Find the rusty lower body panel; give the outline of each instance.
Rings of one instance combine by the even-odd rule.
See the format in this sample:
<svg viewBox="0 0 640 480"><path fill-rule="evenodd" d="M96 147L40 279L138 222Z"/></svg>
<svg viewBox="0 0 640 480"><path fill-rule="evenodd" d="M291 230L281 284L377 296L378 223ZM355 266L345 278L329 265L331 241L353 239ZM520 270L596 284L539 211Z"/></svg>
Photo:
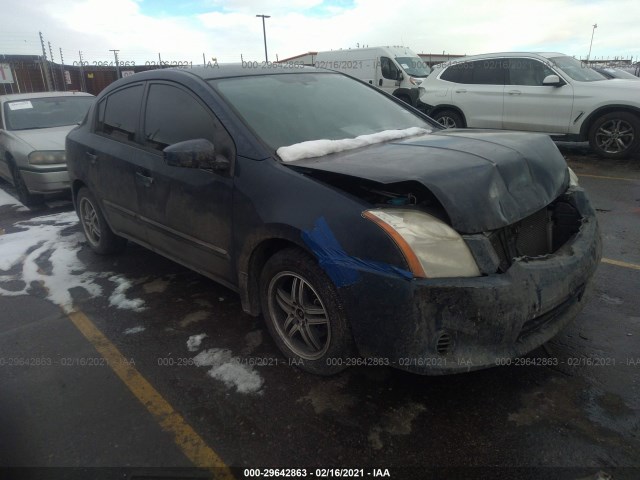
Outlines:
<svg viewBox="0 0 640 480"><path fill-rule="evenodd" d="M583 220L579 231L551 255L515 259L507 271L475 278L429 279L406 280L389 275L362 273L361 282L341 290L352 326L353 335L362 356L371 360L370 364L387 365L417 373L433 375L463 372L499 365L506 359L524 355L552 338L576 317L582 308L601 255L602 245L597 222L593 211L578 191L575 203Z"/></svg>

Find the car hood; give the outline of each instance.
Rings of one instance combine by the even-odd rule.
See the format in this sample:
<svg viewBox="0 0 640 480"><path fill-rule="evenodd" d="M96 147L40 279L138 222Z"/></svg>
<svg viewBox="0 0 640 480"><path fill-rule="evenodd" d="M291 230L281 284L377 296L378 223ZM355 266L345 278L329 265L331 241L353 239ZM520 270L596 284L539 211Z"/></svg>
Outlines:
<svg viewBox="0 0 640 480"><path fill-rule="evenodd" d="M16 138L26 143L34 150L65 150L65 141L66 135L77 125L72 125L39 129L25 130L21 130L11 131L11 134Z"/></svg>
<svg viewBox="0 0 640 480"><path fill-rule="evenodd" d="M566 162L551 139L545 135L527 133L461 129L444 131L349 151L293 162L290 166L336 173L386 184L408 181L419 181L432 192L447 211L453 227L461 233L476 233L500 228L518 221L546 206L568 188L568 172Z"/></svg>

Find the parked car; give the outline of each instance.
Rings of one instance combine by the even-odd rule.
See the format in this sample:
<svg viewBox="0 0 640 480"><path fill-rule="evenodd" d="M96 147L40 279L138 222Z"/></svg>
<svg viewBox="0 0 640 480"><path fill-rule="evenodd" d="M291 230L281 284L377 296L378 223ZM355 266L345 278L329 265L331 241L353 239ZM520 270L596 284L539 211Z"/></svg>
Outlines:
<svg viewBox="0 0 640 480"><path fill-rule="evenodd" d="M606 77L584 65L574 58L558 53L497 53L466 57L446 63L430 75L421 86L421 101L425 104L427 113L447 128L469 127L544 132L566 141L588 141L595 152L604 158L625 158L637 151L640 144L640 91L635 80L605 81Z"/></svg>
<svg viewBox="0 0 640 480"><path fill-rule="evenodd" d="M379 47L371 47L320 52L316 54L314 66L338 71L371 84L415 107L417 106L419 92L418 87L431 71L427 63L411 50L401 46L381 46Z"/></svg>
<svg viewBox="0 0 640 480"><path fill-rule="evenodd" d="M21 202L28 206L37 205L43 201L43 194L68 190L69 186L64 147L66 134L84 118L95 96L80 92L43 92L39 93L9 94L0 96L0 175L14 185Z"/></svg>
<svg viewBox="0 0 640 480"><path fill-rule="evenodd" d="M593 69L607 78L611 79L618 78L616 79L636 80L640 80L640 78L627 71L618 68L610 67L593 67Z"/></svg>
<svg viewBox="0 0 640 480"><path fill-rule="evenodd" d="M545 135L464 130L446 131L425 115L370 85L342 74L313 68L249 70L237 67L152 70L118 80L100 94L82 124L68 134L66 148L74 202L89 245L99 255L123 250L127 238L238 291L244 312L262 316L281 352L306 371L329 375L355 364L386 365L426 374L460 372L496 365L497 360L525 354L548 340L579 313L601 254L601 243L593 208L553 142Z"/></svg>

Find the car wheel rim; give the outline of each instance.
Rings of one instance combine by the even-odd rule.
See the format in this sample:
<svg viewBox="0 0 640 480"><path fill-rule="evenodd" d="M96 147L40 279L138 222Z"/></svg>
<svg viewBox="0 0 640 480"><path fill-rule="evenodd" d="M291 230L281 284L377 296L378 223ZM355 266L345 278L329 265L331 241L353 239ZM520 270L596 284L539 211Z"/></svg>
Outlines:
<svg viewBox="0 0 640 480"><path fill-rule="evenodd" d="M440 117L437 121L444 127L448 129L449 128L456 128L456 124L454 120L450 117L444 116L445 117Z"/></svg>
<svg viewBox="0 0 640 480"><path fill-rule="evenodd" d="M633 126L629 123L620 119L613 119L603 123L598 129L595 136L596 144L600 149L607 153L620 153L629 149L634 142L635 136Z"/></svg>
<svg viewBox="0 0 640 480"><path fill-rule="evenodd" d="M96 210L92 204L87 198L83 198L80 203L80 216L85 233L88 240L93 246L97 246L100 242L101 234L100 227Z"/></svg>
<svg viewBox="0 0 640 480"><path fill-rule="evenodd" d="M292 272L281 272L272 279L269 285L268 293L270 315L279 336L291 351L303 359L314 360L322 357L328 349L331 337L331 332L328 314L320 297L311 284L301 276Z"/></svg>

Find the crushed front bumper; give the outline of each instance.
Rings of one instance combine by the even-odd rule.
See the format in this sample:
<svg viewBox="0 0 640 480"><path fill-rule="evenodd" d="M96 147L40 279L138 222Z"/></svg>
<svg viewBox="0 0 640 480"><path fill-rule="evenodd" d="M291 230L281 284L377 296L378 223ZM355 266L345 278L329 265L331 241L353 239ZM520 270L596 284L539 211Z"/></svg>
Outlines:
<svg viewBox="0 0 640 480"><path fill-rule="evenodd" d="M421 374L435 375L469 371L502 364L505 360L524 355L549 340L575 318L584 305L585 297L601 257L602 246L596 216L584 197L578 203L583 221L579 232L556 252L545 257L515 260L507 272L472 278L428 279L409 280L371 273L362 273L360 282L341 290L352 326L353 336L363 357L376 360L370 364L387 365Z"/></svg>

